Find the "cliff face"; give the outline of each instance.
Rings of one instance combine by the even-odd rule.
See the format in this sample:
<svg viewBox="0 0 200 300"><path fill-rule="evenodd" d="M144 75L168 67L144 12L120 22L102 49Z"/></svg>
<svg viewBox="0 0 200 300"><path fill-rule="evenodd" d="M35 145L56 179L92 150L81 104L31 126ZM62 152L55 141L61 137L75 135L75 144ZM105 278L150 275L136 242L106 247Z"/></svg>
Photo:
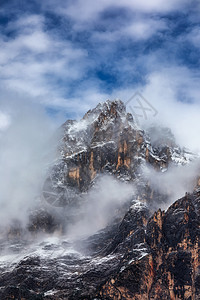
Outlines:
<svg viewBox="0 0 200 300"><path fill-rule="evenodd" d="M165 212L158 208L154 213L155 202L158 206L167 200L169 196L155 190L143 174L143 168L150 166L160 174L167 171L170 164L177 166L189 163L195 157L190 153L178 147L171 132L167 129L151 127L148 134L136 126L131 115L126 113L124 104L120 101L106 101L87 113L81 121L68 121L62 126L63 136L59 146L60 158L54 163L44 184L42 196L51 208L34 213L30 216L30 220L27 230L31 236L20 236L20 231L16 227L8 232L7 240L1 240L0 291L0 299L46 299L50 300L69 299L73 300L82 299L104 300L119 299L163 299L170 300L182 299L193 300L200 299L200 183L199 179L193 193L187 195L173 203ZM87 199L88 193L100 174L109 174L118 180L119 185L121 180L135 186L135 195L113 212L115 218L99 231L85 238L71 239L65 234L63 229L70 230L76 208L84 205L83 194ZM41 232L50 234L45 236L40 237ZM79 218L85 218L84 212Z"/></svg>
<svg viewBox="0 0 200 300"><path fill-rule="evenodd" d="M149 219L147 225L141 224L137 230L130 231L128 238L134 240L137 231L143 229L140 242L144 245L145 252L141 258L133 259L131 254L129 257L129 261L126 267L122 268L120 272L107 281L101 288L99 293L103 299L196 299L200 299L200 244L199 240L200 236L200 193L195 193L191 195L187 195L173 204L166 212L159 210ZM129 251L134 251L135 242L130 246Z"/></svg>

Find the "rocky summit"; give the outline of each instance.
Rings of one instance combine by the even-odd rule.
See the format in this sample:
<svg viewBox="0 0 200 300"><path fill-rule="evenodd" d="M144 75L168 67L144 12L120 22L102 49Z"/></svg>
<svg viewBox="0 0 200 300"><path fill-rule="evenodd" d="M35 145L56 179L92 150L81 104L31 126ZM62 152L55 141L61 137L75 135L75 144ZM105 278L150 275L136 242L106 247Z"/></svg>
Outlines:
<svg viewBox="0 0 200 300"><path fill-rule="evenodd" d="M184 195L174 202L173 196L181 173L187 173L190 165L195 165L198 171L198 156L185 149L178 146L171 130L154 124L145 131L139 128L131 114L126 112L126 107L121 100L109 101L99 104L93 110L89 110L80 121L68 120L62 125L57 158L48 170L41 194L39 207L30 213L28 224L23 228L18 220L2 232L0 244L1 258L0 271L0 299L22 299L26 300L37 299L57 300L64 299L107 300L138 299L144 300L157 299L170 300L182 299L193 300L200 299L200 183L198 172L189 176L189 185L185 184ZM172 171L176 173L173 181L165 181L166 188L162 188L162 179ZM190 185L190 192L186 189Z"/></svg>

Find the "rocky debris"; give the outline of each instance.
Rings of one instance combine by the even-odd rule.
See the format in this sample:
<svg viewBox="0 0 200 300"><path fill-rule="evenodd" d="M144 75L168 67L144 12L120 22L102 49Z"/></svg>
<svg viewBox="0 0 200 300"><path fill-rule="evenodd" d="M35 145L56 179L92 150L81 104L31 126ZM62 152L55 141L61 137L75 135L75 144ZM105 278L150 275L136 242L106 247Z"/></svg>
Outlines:
<svg viewBox="0 0 200 300"><path fill-rule="evenodd" d="M29 222L27 228L29 232L34 233L41 232L48 233L52 233L56 231L61 231L62 233L63 224L63 220L61 219L56 218L56 216L43 209L42 211L41 209L36 211L35 211L31 214L29 218Z"/></svg>

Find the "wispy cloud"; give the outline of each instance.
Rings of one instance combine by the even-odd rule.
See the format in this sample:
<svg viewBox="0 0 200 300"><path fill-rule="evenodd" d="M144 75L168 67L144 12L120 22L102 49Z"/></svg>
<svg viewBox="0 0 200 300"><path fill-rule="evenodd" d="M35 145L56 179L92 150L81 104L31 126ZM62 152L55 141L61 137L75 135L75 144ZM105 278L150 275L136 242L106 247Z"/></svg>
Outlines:
<svg viewBox="0 0 200 300"><path fill-rule="evenodd" d="M84 68L87 63L87 51L74 46L70 41L61 40L44 29L44 18L36 15L29 15L11 22L5 29L5 33L0 38L1 47L0 52L0 63L1 85L8 89L24 93L32 97L38 98L38 100L47 104L51 104L61 106L65 106L65 102L62 98L65 90L61 85L59 90L58 87L58 81L71 81L76 80L83 76ZM14 37L6 37L7 31L12 29L15 32Z"/></svg>
<svg viewBox="0 0 200 300"><path fill-rule="evenodd" d="M188 41L192 43L195 47L200 48L200 26L196 26L194 27L193 27L191 31L186 35L186 37L188 40Z"/></svg>
<svg viewBox="0 0 200 300"><path fill-rule="evenodd" d="M55 159L54 152L57 139L54 132L55 139L52 138L52 135L55 130L52 126L52 122L39 105L31 105L25 101L13 99L13 101L0 102L0 179L0 204L1 208L0 213L0 227L7 226L14 219L18 219L26 224L31 209L38 205L38 197L41 192L41 185L44 179L45 171L54 158Z"/></svg>
<svg viewBox="0 0 200 300"><path fill-rule="evenodd" d="M155 121L171 128L177 139L177 142L186 147L190 148L194 151L200 152L200 143L197 137L200 130L199 115L200 110L199 91L199 83L200 75L198 71L191 70L186 67L170 66L172 67L164 68L149 75L147 85L144 87L143 92L148 100L156 107L159 112Z"/></svg>
<svg viewBox="0 0 200 300"><path fill-rule="evenodd" d="M60 14L69 16L76 21L76 24L81 23L88 23L97 19L101 14L107 10L115 8L123 9L123 8L135 13L167 13L175 11L180 8L185 7L188 1L172 0L165 2L162 0L153 0L149 1L141 0L143 1L137 0L136 1L122 0L117 1L111 0L105 1L105 0L95 3L91 0L87 0L83 2L80 0L75 1L68 1L64 3L61 0L55 11ZM52 6L43 5L47 7L52 10Z"/></svg>
<svg viewBox="0 0 200 300"><path fill-rule="evenodd" d="M163 31L163 30L167 29L167 25L164 20L149 18L148 17L144 19L141 18L134 20L131 22L122 26L116 30L112 29L114 28L109 28L105 31L100 32L100 31L95 32L92 36L93 40L98 40L102 42L119 42L122 38L126 38L135 40L136 41L141 40L145 40L152 37L153 35Z"/></svg>
<svg viewBox="0 0 200 300"><path fill-rule="evenodd" d="M7 114L1 111L0 112L0 132L6 130L10 124L10 116Z"/></svg>

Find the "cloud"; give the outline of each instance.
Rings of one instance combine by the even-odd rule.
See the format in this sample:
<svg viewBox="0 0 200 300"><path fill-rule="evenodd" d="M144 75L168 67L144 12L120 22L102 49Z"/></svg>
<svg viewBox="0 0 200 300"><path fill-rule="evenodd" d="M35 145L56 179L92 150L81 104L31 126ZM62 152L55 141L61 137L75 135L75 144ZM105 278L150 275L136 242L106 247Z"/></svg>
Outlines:
<svg viewBox="0 0 200 300"><path fill-rule="evenodd" d="M42 104L44 101L44 96L49 104L64 106L64 101L62 100L65 88L60 87L59 91L57 81L70 81L79 79L83 74L84 65L87 64L87 50L77 48L69 41L61 40L55 36L53 36L44 30L44 18L33 15L20 18L15 22L10 23L7 29L15 28L15 38L6 38L2 35L0 38L1 47L0 54L1 87L2 86L16 92L26 93L30 97L37 97Z"/></svg>
<svg viewBox="0 0 200 300"><path fill-rule="evenodd" d="M186 36L186 39L194 45L195 47L200 48L200 28L199 26L195 26Z"/></svg>
<svg viewBox="0 0 200 300"><path fill-rule="evenodd" d="M0 227L9 225L12 220L18 220L23 223L26 224L31 209L35 208L39 203L38 199L40 195L41 187L48 164L51 163L55 156L54 152L57 138L52 139L52 135L55 129L48 117L38 106L27 104L19 100L15 103L15 98L13 101L0 103L0 111L4 111L4 130L0 132L0 179L0 208ZM0 113L0 118L3 116Z"/></svg>
<svg viewBox="0 0 200 300"><path fill-rule="evenodd" d="M0 111L0 132L8 128L10 124L10 119L9 115L8 115L5 113Z"/></svg>
<svg viewBox="0 0 200 300"><path fill-rule="evenodd" d="M107 30L108 31L100 32L96 32L92 35L92 39L101 41L114 42L120 41L123 38L130 38L136 41L140 40L144 40L149 38L153 36L153 35L163 31L163 30L167 29L167 27L166 23L162 20L158 20L151 18L146 17L145 19L140 18L133 21L127 24L116 30L109 30L109 26Z"/></svg>
<svg viewBox="0 0 200 300"><path fill-rule="evenodd" d="M77 219L68 229L68 236L77 239L77 237L83 237L91 235L100 230L104 228L108 225L112 223L114 219L120 217L120 208L121 210L121 217L123 217L123 205L130 202L133 198L135 192L133 185L114 179L111 175L102 175L97 177L93 186L87 194L83 195L82 201L83 205L79 208L80 210L77 214Z"/></svg>
<svg viewBox="0 0 200 300"><path fill-rule="evenodd" d="M107 1L103 0L99 2L95 3L91 0L87 0L83 2L80 0L72 1L67 3L63 5L62 1L57 7L56 10L57 13L70 17L76 21L76 26L80 23L89 23L97 19L104 11L117 8L122 10L123 8L132 12L141 13L167 13L175 11L181 7L182 9L187 3L187 1L173 0L168 1L163 3L163 0L153 0L149 1L141 0L143 1L138 0L134 1L122 0L118 1L110 0ZM49 9L52 9L52 6L48 6Z"/></svg>
<svg viewBox="0 0 200 300"><path fill-rule="evenodd" d="M158 110L158 114L155 120L150 119L150 122L156 121L171 128L176 137L178 143L196 152L200 152L200 142L198 138L198 132L200 131L199 114L200 109L199 94L199 84L200 74L184 67L171 66L160 70L149 75L148 84L143 89L143 93L150 103Z"/></svg>
<svg viewBox="0 0 200 300"><path fill-rule="evenodd" d="M131 36L137 39L145 39L150 38L153 34L157 33L162 30L168 28L163 20L159 20L149 19L145 18L147 19L137 21L132 23L131 25L126 28L125 27L124 33L131 37Z"/></svg>
<svg viewBox="0 0 200 300"><path fill-rule="evenodd" d="M199 176L200 166L200 162L199 160L186 165L177 167L175 166L170 166L167 172L163 173L159 173L151 167L147 167L143 171L146 178L153 189L155 191L167 196L168 200L166 203L152 203L157 207L161 205L163 210L171 205L175 201L180 198L184 196L186 192L191 193L193 192L195 187L197 183L197 179Z"/></svg>

